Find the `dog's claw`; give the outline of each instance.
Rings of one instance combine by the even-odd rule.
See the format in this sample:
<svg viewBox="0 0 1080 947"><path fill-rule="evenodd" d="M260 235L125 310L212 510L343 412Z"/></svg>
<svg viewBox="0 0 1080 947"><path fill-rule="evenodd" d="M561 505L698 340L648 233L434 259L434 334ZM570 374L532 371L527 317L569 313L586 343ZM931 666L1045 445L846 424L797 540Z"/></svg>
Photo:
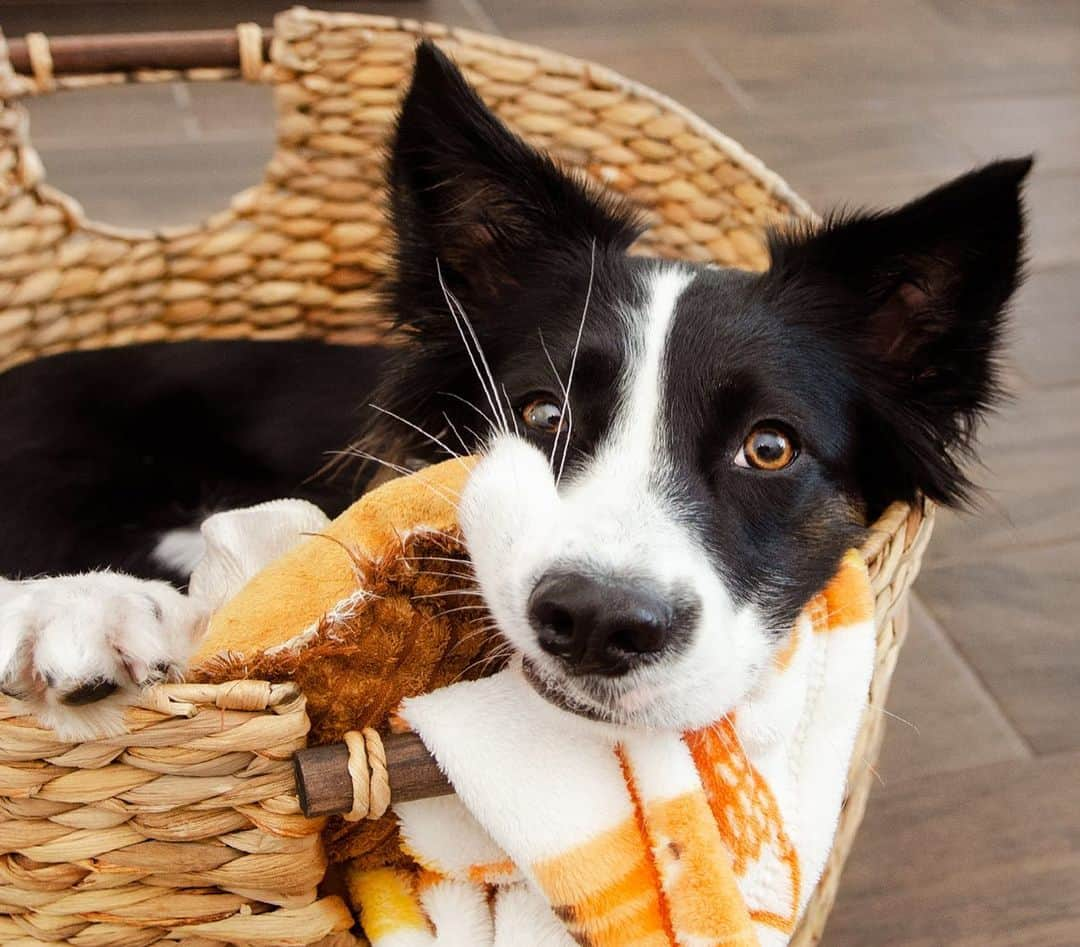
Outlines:
<svg viewBox="0 0 1080 947"><path fill-rule="evenodd" d="M67 706L81 706L102 700L116 692L120 685L116 681L103 678L98 678L87 682L61 696L60 702Z"/></svg>

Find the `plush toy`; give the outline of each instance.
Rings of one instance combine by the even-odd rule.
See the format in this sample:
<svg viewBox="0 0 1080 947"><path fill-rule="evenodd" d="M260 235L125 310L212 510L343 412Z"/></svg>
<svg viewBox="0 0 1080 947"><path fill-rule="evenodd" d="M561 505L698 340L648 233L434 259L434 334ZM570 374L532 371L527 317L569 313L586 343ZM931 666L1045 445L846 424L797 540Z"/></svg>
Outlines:
<svg viewBox="0 0 1080 947"><path fill-rule="evenodd" d="M391 480L364 497L332 523L302 501L283 501L212 517L204 527L209 554L193 579L193 593L225 603L216 611L187 676L189 680L220 682L244 678L296 682L307 698L312 727L310 744L339 742L346 732L369 726L383 727L404 698L498 669L496 646L479 624L484 614L456 528L455 502L472 462L453 460L403 479ZM331 860L359 858L361 864L394 864L409 860L400 851L392 815L375 822L333 819L324 835Z"/></svg>
<svg viewBox="0 0 1080 947"><path fill-rule="evenodd" d="M364 727L382 728L398 710L449 779L456 795L401 802L376 821L331 820L324 834L331 859L345 862L349 892L373 947L528 944L663 945L683 944L786 945L826 861L842 800L848 763L866 697L874 655L873 598L865 565L856 550L848 553L830 584L808 603L752 698L709 727L689 733L634 731L586 720L543 700L493 636L458 533L455 505L476 461L461 458L382 485L332 523L307 504L288 500L212 518L204 528L209 555L192 580L194 593L220 602L190 676L211 681L251 678L296 681L307 697L314 744L330 743Z"/></svg>

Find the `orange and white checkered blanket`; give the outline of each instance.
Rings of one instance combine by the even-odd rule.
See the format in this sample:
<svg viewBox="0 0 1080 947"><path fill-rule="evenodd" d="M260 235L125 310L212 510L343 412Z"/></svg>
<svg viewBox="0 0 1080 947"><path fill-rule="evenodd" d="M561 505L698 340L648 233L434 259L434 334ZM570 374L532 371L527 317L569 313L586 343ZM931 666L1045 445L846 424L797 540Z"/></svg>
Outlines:
<svg viewBox="0 0 1080 947"><path fill-rule="evenodd" d="M406 702L404 715L445 769L458 795L396 805L406 846L423 870L354 871L348 882L372 947L591 945L595 947L645 947L786 944L825 864L840 811L852 748L867 696L874 655L873 599L864 562L852 550L827 588L807 606L754 698L708 728L688 733L627 731L585 720L553 706L537 695L514 665L487 679L454 685Z"/></svg>

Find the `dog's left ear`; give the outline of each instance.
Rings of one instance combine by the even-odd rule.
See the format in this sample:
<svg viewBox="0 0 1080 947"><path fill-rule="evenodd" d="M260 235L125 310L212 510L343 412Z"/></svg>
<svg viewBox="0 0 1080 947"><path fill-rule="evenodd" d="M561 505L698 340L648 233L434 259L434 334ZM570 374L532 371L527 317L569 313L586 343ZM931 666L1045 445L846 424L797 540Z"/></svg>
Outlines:
<svg viewBox="0 0 1080 947"><path fill-rule="evenodd" d="M961 177L892 212L835 218L811 236L774 238L769 283L783 292L795 291L811 310L817 308L853 361L872 415L863 424L874 429L865 437L893 468L885 487L895 499L908 497L917 489L945 503L963 501L970 487L955 458L970 448L973 427L998 394L997 365L1006 307L1021 278L1024 227L1021 186L1033 163L1029 158L996 162Z"/></svg>
<svg viewBox="0 0 1080 947"><path fill-rule="evenodd" d="M392 217L397 243L395 307L409 318L423 318L423 309L436 309L442 322L451 326L436 275L436 260L444 280L474 318L537 269L559 269L560 258L588 259L594 241L598 250L626 250L642 229L636 214L626 203L567 173L508 129L481 100L447 56L427 40L417 47L415 72L402 106L390 155L389 179Z"/></svg>

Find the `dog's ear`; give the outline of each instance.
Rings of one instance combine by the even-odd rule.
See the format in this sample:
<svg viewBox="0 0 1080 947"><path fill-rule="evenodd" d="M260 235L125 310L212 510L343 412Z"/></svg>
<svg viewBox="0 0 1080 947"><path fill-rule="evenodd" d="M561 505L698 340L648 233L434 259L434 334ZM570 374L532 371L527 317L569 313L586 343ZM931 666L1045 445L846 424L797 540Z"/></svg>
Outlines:
<svg viewBox="0 0 1080 947"><path fill-rule="evenodd" d="M415 72L400 114L390 156L391 209L397 243L395 309L405 319L423 318L423 310L435 309L445 318L447 308L439 284L439 274L472 315L494 302L539 267L556 265L561 253L588 257L590 244L624 250L641 232L638 218L624 203L569 175L513 134L491 113L451 61L433 44L425 41L417 47Z"/></svg>
<svg viewBox="0 0 1080 947"><path fill-rule="evenodd" d="M965 175L892 212L854 215L829 221L815 234L774 238L770 284L796 291L808 309L817 309L854 363L868 408L862 420L864 450L879 455L864 461L873 467L872 479L884 492L884 499L909 497L916 489L945 504L965 501L971 486L956 461L969 449L978 419L999 395L998 364L1006 306L1021 277L1024 235L1022 184L1033 163L1030 158L997 162Z"/></svg>

